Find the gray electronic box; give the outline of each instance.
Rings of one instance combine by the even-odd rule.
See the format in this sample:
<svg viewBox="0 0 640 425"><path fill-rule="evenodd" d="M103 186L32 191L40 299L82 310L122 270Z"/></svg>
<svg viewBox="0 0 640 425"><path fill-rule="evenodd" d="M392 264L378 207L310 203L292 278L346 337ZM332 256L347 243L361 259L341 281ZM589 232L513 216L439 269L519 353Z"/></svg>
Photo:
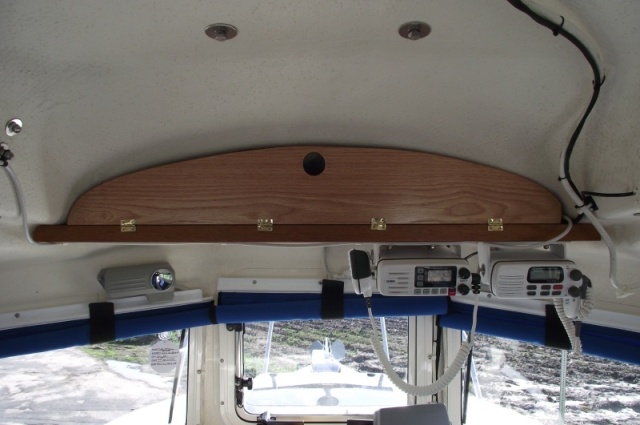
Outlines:
<svg viewBox="0 0 640 425"><path fill-rule="evenodd" d="M450 421L445 404L433 404L421 404L408 406L385 408L380 409L374 413L373 422L374 425L450 425Z"/></svg>
<svg viewBox="0 0 640 425"><path fill-rule="evenodd" d="M98 273L98 280L103 287L111 299L132 297L145 295L150 303L164 302L173 300L174 292L175 274L173 269L168 263L151 264L103 269Z"/></svg>

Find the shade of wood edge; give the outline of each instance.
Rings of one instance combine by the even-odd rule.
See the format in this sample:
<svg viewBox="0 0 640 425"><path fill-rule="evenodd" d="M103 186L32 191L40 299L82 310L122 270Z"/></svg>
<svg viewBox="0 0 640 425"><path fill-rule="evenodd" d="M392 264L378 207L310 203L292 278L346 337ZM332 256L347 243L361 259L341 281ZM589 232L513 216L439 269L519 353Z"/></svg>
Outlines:
<svg viewBox="0 0 640 425"><path fill-rule="evenodd" d="M181 225L185 224L252 225L259 219L272 219L279 224L366 224L373 218L384 218L391 224L485 224L490 218L502 218L504 223L561 223L561 204L553 194L538 184L515 174L475 163L428 153L389 149L316 146L294 146L263 149L222 154L155 167L125 175L96 186L80 197L71 208L67 221L69 225L98 225L119 224L120 220L135 219L139 225ZM312 152L321 153L326 163L325 171L315 177L306 173L303 167L304 156Z"/></svg>
<svg viewBox="0 0 640 425"><path fill-rule="evenodd" d="M465 242L542 242L555 237L565 229L565 224L520 224L506 225L504 231L487 231L487 225L390 225L383 231L376 231L365 225L276 225L273 231L257 231L256 225L173 225L163 226L149 225L137 226L136 232L121 232L119 226L110 226L96 225L91 226L41 225L36 228L33 236L35 241L43 243L106 243L125 244L146 243L161 244L184 243L370 243L422 243ZM562 241L595 241L601 238L591 224L576 224Z"/></svg>

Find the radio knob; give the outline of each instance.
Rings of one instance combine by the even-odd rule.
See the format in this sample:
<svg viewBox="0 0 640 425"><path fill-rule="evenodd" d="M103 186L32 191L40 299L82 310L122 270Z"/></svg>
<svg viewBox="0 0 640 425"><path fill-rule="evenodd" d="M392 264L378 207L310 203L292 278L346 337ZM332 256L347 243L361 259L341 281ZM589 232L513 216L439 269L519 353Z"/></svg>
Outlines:
<svg viewBox="0 0 640 425"><path fill-rule="evenodd" d="M468 285L464 284L460 284L457 288L459 293L462 295L466 295L470 292L470 288Z"/></svg>
<svg viewBox="0 0 640 425"><path fill-rule="evenodd" d="M577 281L581 280L583 276L580 270L576 269L573 269L569 274L570 279L574 281Z"/></svg>
<svg viewBox="0 0 640 425"><path fill-rule="evenodd" d="M575 298L579 297L581 294L581 290L577 286L573 286L568 289L568 295Z"/></svg>
<svg viewBox="0 0 640 425"><path fill-rule="evenodd" d="M462 279L466 280L467 279L471 276L471 273L467 268L461 267L458 272L458 276Z"/></svg>

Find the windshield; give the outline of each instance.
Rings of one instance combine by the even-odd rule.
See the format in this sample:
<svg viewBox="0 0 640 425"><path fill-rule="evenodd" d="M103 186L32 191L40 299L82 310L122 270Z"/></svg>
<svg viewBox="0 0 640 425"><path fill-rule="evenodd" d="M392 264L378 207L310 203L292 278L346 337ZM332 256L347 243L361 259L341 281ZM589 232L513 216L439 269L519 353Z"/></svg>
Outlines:
<svg viewBox="0 0 640 425"><path fill-rule="evenodd" d="M560 424L562 395L561 390L561 351L506 339L480 335L476 335L471 372L471 394L468 405L467 424L472 425L485 424L489 425L510 424ZM566 396L564 417L567 424L640 424L640 367L586 355L569 354L566 371Z"/></svg>
<svg viewBox="0 0 640 425"><path fill-rule="evenodd" d="M334 415L371 414L381 407L407 405L407 396L394 388L383 372L370 343L371 325L368 319L353 320L299 321L250 324L246 326L244 338L244 360L245 376L253 377L253 390L244 389L244 409L248 414L259 415L267 411L273 416L286 414L307 415L329 414ZM407 375L408 331L408 318L395 318L378 321L386 338L386 345L396 372L405 380Z"/></svg>
<svg viewBox="0 0 640 425"><path fill-rule="evenodd" d="M66 349L0 359L0 424L37 424L48 425L69 423L122 425L148 423L168 423L174 383L178 375L175 404L172 424L184 424L186 419L186 395L187 373L175 373L180 364L179 346L182 332L168 332L107 343ZM182 352L183 359L187 356L186 347Z"/></svg>

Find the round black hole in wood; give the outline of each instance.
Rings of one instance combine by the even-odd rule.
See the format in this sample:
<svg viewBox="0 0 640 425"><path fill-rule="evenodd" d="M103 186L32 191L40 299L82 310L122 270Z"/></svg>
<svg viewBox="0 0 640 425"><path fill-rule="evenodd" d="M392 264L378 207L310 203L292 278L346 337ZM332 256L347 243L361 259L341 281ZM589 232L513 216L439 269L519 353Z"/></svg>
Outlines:
<svg viewBox="0 0 640 425"><path fill-rule="evenodd" d="M320 175L325 169L325 161L324 157L320 154L316 152L311 152L304 157L303 162L303 167L305 171L308 175L315 176Z"/></svg>

